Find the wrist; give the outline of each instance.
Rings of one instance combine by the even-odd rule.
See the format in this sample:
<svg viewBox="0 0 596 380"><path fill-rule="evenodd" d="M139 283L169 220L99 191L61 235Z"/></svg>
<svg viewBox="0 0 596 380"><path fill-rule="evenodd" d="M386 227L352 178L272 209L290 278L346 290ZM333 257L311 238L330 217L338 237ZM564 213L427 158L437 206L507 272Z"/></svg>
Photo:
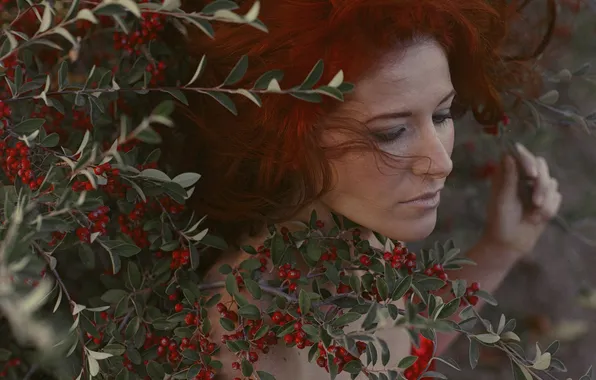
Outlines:
<svg viewBox="0 0 596 380"><path fill-rule="evenodd" d="M485 233L481 238L478 243L478 244L483 246L485 250L498 254L500 258L516 261L527 255L528 253L508 243L495 238L489 234Z"/></svg>

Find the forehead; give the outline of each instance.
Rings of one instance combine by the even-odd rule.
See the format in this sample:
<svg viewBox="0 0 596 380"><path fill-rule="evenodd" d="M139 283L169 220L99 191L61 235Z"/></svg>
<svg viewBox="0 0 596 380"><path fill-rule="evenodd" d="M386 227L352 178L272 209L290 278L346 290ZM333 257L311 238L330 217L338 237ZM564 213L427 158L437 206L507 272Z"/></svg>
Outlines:
<svg viewBox="0 0 596 380"><path fill-rule="evenodd" d="M443 97L452 90L452 86L447 58L441 46L433 40L413 44L409 47L396 49L383 57L377 68L357 83L353 94L354 106L366 113L375 114L381 112L405 110L412 111L434 109Z"/></svg>

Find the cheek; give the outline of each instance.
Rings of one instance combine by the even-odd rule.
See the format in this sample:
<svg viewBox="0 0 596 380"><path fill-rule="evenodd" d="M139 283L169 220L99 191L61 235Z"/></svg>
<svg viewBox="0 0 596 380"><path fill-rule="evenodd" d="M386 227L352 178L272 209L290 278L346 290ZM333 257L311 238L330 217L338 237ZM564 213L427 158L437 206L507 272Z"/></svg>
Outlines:
<svg viewBox="0 0 596 380"><path fill-rule="evenodd" d="M393 201L390 199L391 194L395 195L399 184L403 182L404 172L403 168L392 166L381 158L377 157L374 153L361 153L359 154L348 154L340 160L333 162L335 175L334 182L335 185L330 195L339 198L348 197L352 199L360 199L377 204L384 203L384 201Z"/></svg>

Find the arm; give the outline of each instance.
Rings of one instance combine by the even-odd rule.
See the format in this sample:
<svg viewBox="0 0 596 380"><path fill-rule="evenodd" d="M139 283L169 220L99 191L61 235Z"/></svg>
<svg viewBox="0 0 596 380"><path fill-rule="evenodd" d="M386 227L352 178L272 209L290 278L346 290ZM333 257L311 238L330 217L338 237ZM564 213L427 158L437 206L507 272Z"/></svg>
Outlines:
<svg viewBox="0 0 596 380"><path fill-rule="evenodd" d="M475 266L467 266L460 270L455 272L453 277L449 276L451 280L460 279L465 279L469 285L473 282L477 282L481 284L481 288L490 293L496 290L509 272L522 256L521 254L510 249L504 249L487 238L482 238L474 247L469 250L466 256L478 264ZM454 334L438 333L438 344L436 356L443 354L450 345L459 335ZM481 299L476 306L476 310L480 310L485 303ZM451 319L455 322L459 322L459 318L457 314Z"/></svg>

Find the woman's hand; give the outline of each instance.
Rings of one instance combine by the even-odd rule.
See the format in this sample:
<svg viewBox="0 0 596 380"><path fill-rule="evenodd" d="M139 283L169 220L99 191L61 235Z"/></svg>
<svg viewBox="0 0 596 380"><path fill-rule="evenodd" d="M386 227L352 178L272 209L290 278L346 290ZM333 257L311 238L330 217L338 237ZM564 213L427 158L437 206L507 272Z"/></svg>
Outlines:
<svg viewBox="0 0 596 380"><path fill-rule="evenodd" d="M557 214L561 203L561 195L558 191L558 181L550 176L548 167L544 158L535 156L520 144L516 144L520 159L520 165L528 176L534 180L535 184L531 199L532 207L524 207L518 191L520 176L519 170L513 157L505 156L500 169L494 177L488 213L488 223L484 236L485 241L501 249L510 251L517 255L522 256L532 251L538 239L550 220Z"/></svg>

